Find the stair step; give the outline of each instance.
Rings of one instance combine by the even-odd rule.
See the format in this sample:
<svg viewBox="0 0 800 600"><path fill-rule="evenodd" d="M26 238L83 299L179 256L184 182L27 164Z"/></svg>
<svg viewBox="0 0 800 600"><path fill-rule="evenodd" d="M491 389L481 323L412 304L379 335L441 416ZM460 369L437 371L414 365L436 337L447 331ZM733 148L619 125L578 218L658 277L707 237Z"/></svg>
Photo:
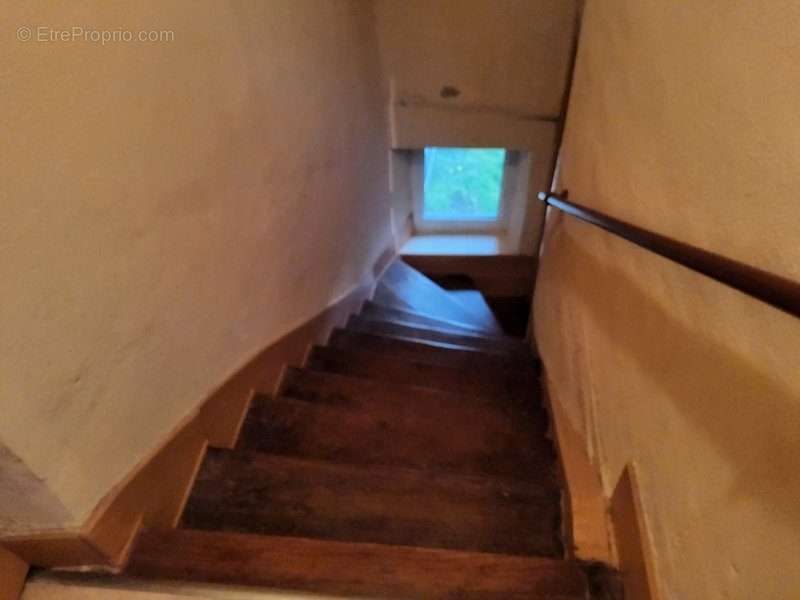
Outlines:
<svg viewBox="0 0 800 600"><path fill-rule="evenodd" d="M476 335L488 337L492 339L506 339L505 336L500 336L489 334L478 329L455 322L435 318L418 313L393 307L368 300L363 305L360 315L375 320L389 321L410 326L431 328L439 331L470 335Z"/></svg>
<svg viewBox="0 0 800 600"><path fill-rule="evenodd" d="M381 306L439 321L446 321L464 329L475 331L483 335L503 337L505 333L476 322L474 316L464 318L462 305L455 314L445 305L438 310L434 310L430 307L415 305L402 299L383 283L379 282L373 295L373 301Z"/></svg>
<svg viewBox="0 0 800 600"><path fill-rule="evenodd" d="M348 330L398 337L406 339L444 343L472 349L495 353L504 353L522 358L530 356L530 352L527 346L519 340L494 337L488 338L474 335L445 332L421 325L408 325L361 316L354 315L349 318L346 326Z"/></svg>
<svg viewBox="0 0 800 600"><path fill-rule="evenodd" d="M455 408L448 398L436 404L436 394L428 394L429 405L413 400L409 402L362 400L355 396L348 405L313 402L286 397L256 396L247 417L237 449L358 465L379 465L438 470L464 474L498 476L538 482L556 489L554 452L534 423L515 423L497 411L467 403Z"/></svg>
<svg viewBox="0 0 800 600"><path fill-rule="evenodd" d="M456 367L432 364L418 360L377 353L366 349L350 349L313 346L306 361L306 367L316 370L376 380L396 384L408 384L466 395L507 398L530 397L531 401L538 397L538 385L534 369L516 371L496 370L488 368L464 371Z"/></svg>
<svg viewBox="0 0 800 600"><path fill-rule="evenodd" d="M410 303L403 300L399 296L383 283L379 281L375 289L373 296L373 300L377 303L383 306L388 306L400 310L418 313ZM468 327L467 323L460 322L463 326Z"/></svg>
<svg viewBox="0 0 800 600"><path fill-rule="evenodd" d="M488 332L502 335L502 330L493 318L487 319L483 311L474 311L460 302L434 282L400 260L396 260L385 272L379 284L380 292L376 297L381 297L381 302L392 297L399 299L402 304L396 307L405 310L411 310L434 317L461 322Z"/></svg>
<svg viewBox="0 0 800 600"><path fill-rule="evenodd" d="M250 452L210 450L199 473L182 518L182 527L346 541L444 548L474 551L557 557L563 552L557 536L560 514L558 490L525 482L376 466L364 467Z"/></svg>
<svg viewBox="0 0 800 600"><path fill-rule="evenodd" d="M522 358L441 342L405 339L384 334L368 333L335 328L329 337L328 346L333 348L351 350L366 350L400 359L404 359L443 366L448 366L464 370L482 369L495 372L520 371L531 368L534 362L532 357Z"/></svg>
<svg viewBox="0 0 800 600"><path fill-rule="evenodd" d="M452 290L448 292L453 298L468 309L471 313L479 314L484 322L493 322L496 328L502 331L502 327L496 318L493 311L480 291L472 289L460 289L456 290Z"/></svg>
<svg viewBox="0 0 800 600"><path fill-rule="evenodd" d="M126 575L165 579L244 585L349 596L437 600L576 600L586 598L587 584L584 575L576 563L561 560L370 544L186 530L145 531L137 542L126 570Z"/></svg>
<svg viewBox="0 0 800 600"><path fill-rule="evenodd" d="M534 389L525 397L518 397L505 394L480 392L460 393L450 388L445 390L415 384L411 381L395 382L349 375L309 368L291 368L285 370L278 394L307 401L349 407L353 409L368 411L375 404L398 405L404 409L416 411L428 411L433 415L438 409L443 414L458 412L464 408L480 409L503 419L517 427L522 427L524 423L540 424L543 432L546 428L546 414ZM323 347L315 347L311 353L312 358L318 354L340 356L343 352L348 362L358 362L361 357L376 356L364 353L351 353Z"/></svg>

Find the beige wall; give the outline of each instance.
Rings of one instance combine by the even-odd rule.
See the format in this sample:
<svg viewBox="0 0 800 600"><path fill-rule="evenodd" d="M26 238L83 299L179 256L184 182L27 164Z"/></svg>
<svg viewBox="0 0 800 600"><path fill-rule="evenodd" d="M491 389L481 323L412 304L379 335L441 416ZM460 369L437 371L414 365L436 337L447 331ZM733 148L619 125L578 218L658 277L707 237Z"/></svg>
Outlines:
<svg viewBox="0 0 800 600"><path fill-rule="evenodd" d="M370 3L354 0L286 0L197 3L187 0L146 3L113 3L98 1L85 3L3 2L3 90L0 106L7 127L0 139L2 198L0 205L0 277L3 301L0 305L0 440L51 490L71 515L62 525L80 523L100 498L228 375L268 344L360 283L390 242L385 110ZM172 30L174 41L161 43L20 42L12 34L19 27ZM53 525L32 517L5 530Z"/></svg>
<svg viewBox="0 0 800 600"><path fill-rule="evenodd" d="M535 301L536 332L553 398L579 431L610 495L625 464L636 463L659 587L665 599L784 599L800 591L800 474L797 461L800 440L800 321L563 214L551 214ZM796 108L800 82L794 75L800 56L796 38L800 7L787 2L760 4L719 0L702 3L667 3L654 0L589 0L587 6L562 159L561 182L574 199L640 225L796 279L800 278L800 246L796 243L800 214L795 192L800 186L800 128Z"/></svg>
<svg viewBox="0 0 800 600"><path fill-rule="evenodd" d="M566 77L575 5L572 0L421 0L377 0L377 12L380 40L385 68L394 85L395 100L411 103L442 104L452 108L473 108L531 116L557 117L560 113L562 92ZM458 96L446 100L441 97L442 86L453 86L461 92Z"/></svg>

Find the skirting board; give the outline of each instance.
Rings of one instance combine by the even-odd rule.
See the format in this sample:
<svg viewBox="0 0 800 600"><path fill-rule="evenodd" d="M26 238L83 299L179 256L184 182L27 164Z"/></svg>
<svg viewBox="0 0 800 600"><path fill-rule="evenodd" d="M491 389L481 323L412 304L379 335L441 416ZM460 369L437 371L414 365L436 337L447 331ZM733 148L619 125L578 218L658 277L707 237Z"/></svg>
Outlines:
<svg viewBox="0 0 800 600"><path fill-rule="evenodd" d="M28 564L11 552L0 546L0 600L18 600L20 594L23 587L28 568Z"/></svg>
<svg viewBox="0 0 800 600"><path fill-rule="evenodd" d="M605 496L600 476L587 453L582 435L571 426L561 403L547 386L546 368L542 371L542 397L550 415L556 444L559 455L565 494L564 510L565 516L565 536L570 556L589 563L603 563L619 570L625 598L629 600L659 600L660 596L655 575L654 558L647 533L635 466L632 462L625 467L610 499Z"/></svg>
<svg viewBox="0 0 800 600"><path fill-rule="evenodd" d="M344 324L350 314L357 312L363 302L372 295L375 279L395 255L393 249L380 257L366 283L358 286L315 316L265 348L234 374L176 427L161 446L156 449L101 501L88 521L78 530L69 530L0 539L0 543L27 564L45 567L104 566L112 569L123 563L140 527L171 528L177 524L207 447L230 448L234 446L252 397L256 391L270 391L275 389L285 364L302 364L308 345L325 341L333 327Z"/></svg>
<svg viewBox="0 0 800 600"><path fill-rule="evenodd" d="M637 474L635 464L630 463L624 469L612 495L610 507L614 533L614 541L626 600L659 600L660 596L656 581L653 558L646 534L647 530L642 506Z"/></svg>
<svg viewBox="0 0 800 600"><path fill-rule="evenodd" d="M568 551L577 559L592 562L600 562L616 566L609 530L607 502L604 495L601 480L585 449L582 436L572 427L567 418L562 405L553 395L547 384L546 370L544 368L541 376L543 401L550 415L554 437L559 456L565 492L564 513Z"/></svg>

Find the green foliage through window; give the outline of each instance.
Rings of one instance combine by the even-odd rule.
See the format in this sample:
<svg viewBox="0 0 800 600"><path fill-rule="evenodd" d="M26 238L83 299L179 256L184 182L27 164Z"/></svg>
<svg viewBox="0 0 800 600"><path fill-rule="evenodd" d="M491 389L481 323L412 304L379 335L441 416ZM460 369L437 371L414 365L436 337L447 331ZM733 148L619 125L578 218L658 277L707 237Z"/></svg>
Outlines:
<svg viewBox="0 0 800 600"><path fill-rule="evenodd" d="M464 221L475 220L496 220L499 216L503 174L505 159L505 150L494 148L455 148L429 147L424 150L423 218L430 220Z"/></svg>

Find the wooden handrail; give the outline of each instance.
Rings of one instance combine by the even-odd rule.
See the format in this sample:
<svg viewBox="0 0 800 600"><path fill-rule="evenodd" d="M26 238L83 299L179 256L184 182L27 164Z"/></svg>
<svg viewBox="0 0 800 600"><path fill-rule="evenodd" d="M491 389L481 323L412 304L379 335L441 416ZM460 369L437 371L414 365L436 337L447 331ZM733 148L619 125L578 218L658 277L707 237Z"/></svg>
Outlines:
<svg viewBox="0 0 800 600"><path fill-rule="evenodd" d="M592 224L648 250L755 298L796 317L800 317L800 283L788 279L706 250L667 237L641 228L568 200L566 196L543 192L538 195L541 201L583 221Z"/></svg>

